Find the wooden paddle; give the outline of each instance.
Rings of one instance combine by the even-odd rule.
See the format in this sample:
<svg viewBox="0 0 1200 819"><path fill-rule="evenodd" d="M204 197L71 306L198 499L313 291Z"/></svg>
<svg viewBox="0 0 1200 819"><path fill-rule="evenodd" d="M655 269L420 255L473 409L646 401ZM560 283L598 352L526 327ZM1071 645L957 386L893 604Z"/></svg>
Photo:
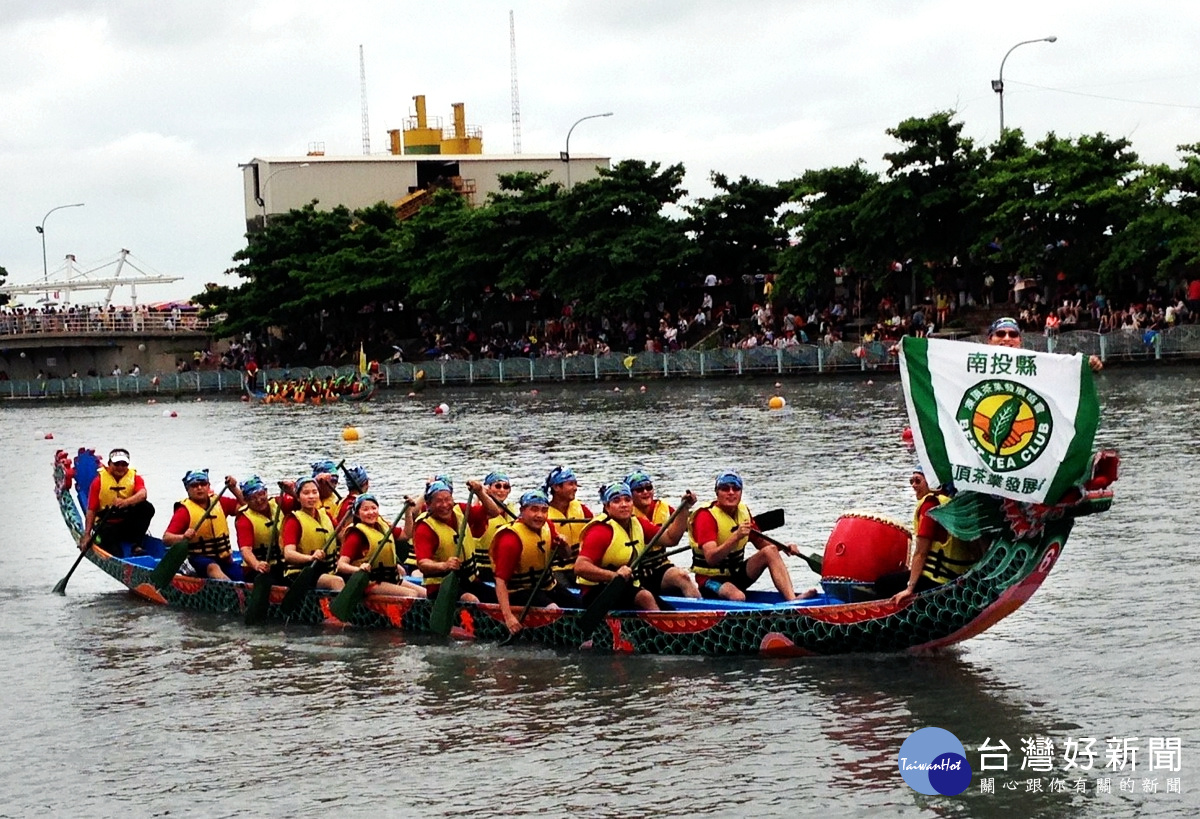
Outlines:
<svg viewBox="0 0 1200 819"><path fill-rule="evenodd" d="M337 539L341 526L335 526L332 532L319 551L327 553L323 559L310 562L297 574L279 606L280 613L289 618L300 606L308 594L316 588L320 576L326 572L324 568L331 561L336 559L336 551L333 555L327 551L332 543ZM346 516L343 525L349 520L351 516Z"/></svg>
<svg viewBox="0 0 1200 819"><path fill-rule="evenodd" d="M801 552L797 556L804 560L815 573L821 574L823 567L823 557L819 555ZM792 554L786 544L765 534L757 530L757 534L763 539L779 548L781 552L788 554Z"/></svg>
<svg viewBox="0 0 1200 819"><path fill-rule="evenodd" d="M187 539L181 539L169 548L150 575L149 582L160 592L165 590L179 570L188 556L190 543ZM230 488L226 485L217 493L201 518L200 523L204 521L220 503L221 498Z"/></svg>
<svg viewBox="0 0 1200 819"><path fill-rule="evenodd" d="M769 531L779 528L785 524L785 511L781 508L778 509L768 510L755 516L754 519L758 526L760 531ZM552 523L559 524L577 524L590 522L593 519L578 519L571 518L560 520L551 520Z"/></svg>
<svg viewBox="0 0 1200 819"><path fill-rule="evenodd" d="M453 614L459 595L459 581L458 570L448 573L443 577L433 604L430 620L431 632L446 637L450 632L453 622ZM456 556L461 559L464 554L464 543L470 509L470 502L474 495L474 490L468 492L467 509L463 516L456 538Z"/></svg>
<svg viewBox="0 0 1200 819"><path fill-rule="evenodd" d="M353 573L346 582L344 587L330 604L330 610L333 615L343 622L347 622L351 614L361 601L365 594L369 583L370 571L359 570ZM392 522L384 538L369 555L366 562L372 565L383 549L393 538L394 530L409 508L413 505L411 500L407 499L401 511Z"/></svg>
<svg viewBox="0 0 1200 819"><path fill-rule="evenodd" d="M632 578L626 578L619 575L614 578L598 593L579 619L579 625L585 636L589 636L600 622L604 619L625 593ZM690 504L684 503L679 506L646 545L645 549L635 554L629 564L629 568L635 571L642 560L653 548L662 536L676 519L691 508Z"/></svg>
<svg viewBox="0 0 1200 819"><path fill-rule="evenodd" d="M80 547L80 554L74 562L65 576L54 586L52 591L61 595L65 595L65 590L71 576L85 556L90 550L102 523L118 508L110 505L101 510L94 519L92 529Z"/></svg>
<svg viewBox="0 0 1200 819"><path fill-rule="evenodd" d="M271 570L258 573L253 582L253 587L245 610L244 621L247 626L257 625L265 620L269 609L270 592L272 585ZM272 557L272 553L278 543L279 531L281 524L282 504L277 502L272 524L273 529L271 541L268 545L265 559L269 566Z"/></svg>

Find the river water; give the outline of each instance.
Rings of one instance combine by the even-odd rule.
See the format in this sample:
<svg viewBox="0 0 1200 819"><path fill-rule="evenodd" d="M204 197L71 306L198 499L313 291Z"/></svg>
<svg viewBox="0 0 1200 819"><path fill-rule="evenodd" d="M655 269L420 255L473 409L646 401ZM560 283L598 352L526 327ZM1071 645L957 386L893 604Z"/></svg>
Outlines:
<svg viewBox="0 0 1200 819"><path fill-rule="evenodd" d="M447 472L460 482L503 466L519 491L534 486L555 463L574 467L586 502L600 483L643 465L670 497L689 487L707 498L716 469L732 465L742 472L751 509L787 508L786 539L819 548L842 510L871 510L904 520L911 514L910 458L899 442L905 418L897 379L652 383L644 394L628 384L429 391L417 397L386 393L366 406L254 407L231 400L167 403L7 402L0 406L0 449L14 468L12 504L0 520L0 816L69 815L753 816L1193 816L1200 805L1200 695L1195 684L1200 435L1195 420L1200 388L1195 368L1105 372L1097 381L1104 410L1098 443L1122 450L1122 474L1113 511L1081 520L1047 583L1025 607L979 637L940 655L790 660L620 657L406 640L400 635L278 626L247 630L237 619L172 611L139 602L86 562L72 578L65 597L49 593L75 555L52 498L50 465L55 448L128 446L159 510L153 529L160 532L187 468L276 479L297 475L320 456L365 464L387 512L431 474ZM963 742L976 777L960 797L925 797L907 788L897 771L897 752L910 732L930 725L950 730ZM1136 769L1104 770L1107 739L1137 739ZM1094 769L1066 769L1064 744L1096 737ZM1009 745L1008 769L981 771L980 743ZM1053 743L1052 770L1041 772L1021 742L1039 736ZM797 585L814 581L803 563L794 561ZM361 441L341 440L346 423L361 429ZM787 397L784 411L766 409L772 393ZM1150 754L1150 740L1169 751ZM1109 776L1112 793L1096 789Z"/></svg>

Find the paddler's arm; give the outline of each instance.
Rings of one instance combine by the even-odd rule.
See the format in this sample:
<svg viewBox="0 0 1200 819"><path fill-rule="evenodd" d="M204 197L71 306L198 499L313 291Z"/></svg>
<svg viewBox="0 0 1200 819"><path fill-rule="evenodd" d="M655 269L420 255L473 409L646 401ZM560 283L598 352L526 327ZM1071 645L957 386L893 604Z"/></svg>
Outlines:
<svg viewBox="0 0 1200 819"><path fill-rule="evenodd" d="M897 593L891 598L892 602L899 605L904 603L916 595L915 588L922 574L932 542L931 538L918 536L915 541L914 551L911 562L909 579L905 589Z"/></svg>
<svg viewBox="0 0 1200 819"><path fill-rule="evenodd" d="M721 538L717 528L715 518L704 510L698 513L695 523L697 538L701 543L701 550L708 566L716 566L728 556L735 548L738 542L743 538L749 537L752 529L748 522L741 525L734 529L728 536Z"/></svg>
<svg viewBox="0 0 1200 819"><path fill-rule="evenodd" d="M620 576L629 579L633 573L627 565L622 565L615 571L602 567L599 562L611 544L613 532L610 527L597 525L589 528L585 531L583 540L580 545L580 552L574 563L573 570L578 578L599 584L611 582Z"/></svg>
<svg viewBox="0 0 1200 819"><path fill-rule="evenodd" d="M495 500L486 492L482 483L476 480L467 481L467 486L474 491L475 495L479 500L489 519L504 514Z"/></svg>
<svg viewBox="0 0 1200 819"><path fill-rule="evenodd" d="M685 512L677 516L659 539L657 546L666 547L676 546L686 533L689 515ZM681 498L680 508L688 510L696 503L697 496L689 490ZM653 533L647 532L647 538L653 537Z"/></svg>
<svg viewBox="0 0 1200 819"><path fill-rule="evenodd" d="M513 613L508 588L508 583L516 567L521 548L519 537L510 531L501 531L495 538L492 545L495 589L497 600L507 628L511 634L517 633L522 627L518 617Z"/></svg>
<svg viewBox="0 0 1200 819"><path fill-rule="evenodd" d="M174 513L162 537L163 543L169 547L183 541L191 541L195 536L196 532L190 525L190 515L187 509L181 506Z"/></svg>

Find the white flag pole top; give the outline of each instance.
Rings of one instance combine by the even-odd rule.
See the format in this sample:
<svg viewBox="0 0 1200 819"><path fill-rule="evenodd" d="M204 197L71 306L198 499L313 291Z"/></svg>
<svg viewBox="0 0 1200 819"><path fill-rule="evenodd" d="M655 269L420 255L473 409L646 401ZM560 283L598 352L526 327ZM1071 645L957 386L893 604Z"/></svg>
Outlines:
<svg viewBox="0 0 1200 819"><path fill-rule="evenodd" d="M1091 370L1081 353L1070 356L939 339L904 337L900 346L900 369L907 409L918 457L926 473L942 485L952 481L957 489L1033 503L1053 503L1084 478L1091 458L1099 411Z"/></svg>

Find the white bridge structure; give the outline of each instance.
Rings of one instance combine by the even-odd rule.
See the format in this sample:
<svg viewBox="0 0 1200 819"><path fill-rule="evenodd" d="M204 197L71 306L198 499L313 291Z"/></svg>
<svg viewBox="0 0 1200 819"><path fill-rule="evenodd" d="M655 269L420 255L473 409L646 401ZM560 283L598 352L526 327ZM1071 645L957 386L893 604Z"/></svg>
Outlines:
<svg viewBox="0 0 1200 819"><path fill-rule="evenodd" d="M72 294L77 291L106 291L103 303L104 308L110 307L116 287L130 287L130 305L137 307L137 287L181 281L182 277L165 275L143 269L150 266L135 259L127 249L121 249L115 257L97 266L87 270L79 269L75 255L66 255L64 264L39 282L0 286L0 293L12 296L43 294L40 303L48 304L53 302L70 303Z"/></svg>

